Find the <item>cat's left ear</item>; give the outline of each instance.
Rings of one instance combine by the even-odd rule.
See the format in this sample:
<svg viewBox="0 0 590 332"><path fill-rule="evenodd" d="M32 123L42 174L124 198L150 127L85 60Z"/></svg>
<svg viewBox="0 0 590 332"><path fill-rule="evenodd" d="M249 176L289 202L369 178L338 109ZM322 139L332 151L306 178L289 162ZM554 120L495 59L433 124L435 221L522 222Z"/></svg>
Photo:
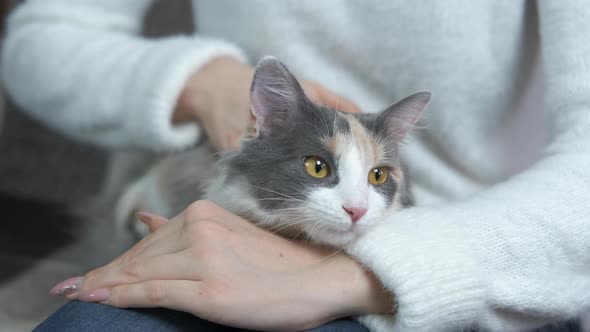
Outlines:
<svg viewBox="0 0 590 332"><path fill-rule="evenodd" d="M405 98L398 102L390 106L384 111L379 114L377 118L377 123L385 125L390 137L400 142L414 127L416 123L430 102L431 96L431 92L419 92Z"/></svg>
<svg viewBox="0 0 590 332"><path fill-rule="evenodd" d="M293 124L296 113L301 110L305 103L309 102L302 88L292 73L288 70L286 66L277 59L273 57L264 57L257 66L254 75L251 88L251 106L252 114L255 119L255 127L258 135L268 136L284 133Z"/></svg>

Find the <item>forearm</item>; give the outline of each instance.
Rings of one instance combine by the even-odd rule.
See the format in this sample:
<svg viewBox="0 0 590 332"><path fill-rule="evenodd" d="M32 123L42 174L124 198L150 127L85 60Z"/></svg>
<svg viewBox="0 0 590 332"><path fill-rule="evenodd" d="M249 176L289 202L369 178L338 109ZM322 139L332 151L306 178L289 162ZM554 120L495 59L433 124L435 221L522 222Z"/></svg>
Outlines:
<svg viewBox="0 0 590 332"><path fill-rule="evenodd" d="M142 16L150 1L117 2L113 1L73 3L63 0L55 2L31 1L23 5L10 19L8 36L3 51L3 76L7 90L20 107L50 126L78 139L110 147L134 146L157 150L181 148L193 144L199 135L198 125L194 124L173 125L173 112L181 92L189 77L203 65L215 57L227 55L243 59L241 52L225 42L196 37L175 37L157 40L149 40L138 36ZM84 24L80 17L88 17Z"/></svg>

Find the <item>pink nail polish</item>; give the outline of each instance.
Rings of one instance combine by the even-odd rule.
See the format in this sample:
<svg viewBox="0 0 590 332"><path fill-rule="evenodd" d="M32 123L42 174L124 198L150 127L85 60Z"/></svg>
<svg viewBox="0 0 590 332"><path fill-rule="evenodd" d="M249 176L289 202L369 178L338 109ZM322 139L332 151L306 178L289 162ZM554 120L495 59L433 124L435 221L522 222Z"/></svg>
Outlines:
<svg viewBox="0 0 590 332"><path fill-rule="evenodd" d="M67 295L64 295L65 298L71 301L79 299L78 298L79 293L78 291L74 291L76 292L65 294Z"/></svg>
<svg viewBox="0 0 590 332"><path fill-rule="evenodd" d="M59 283L52 288L49 293L53 296L61 296L73 293L79 291L83 281L83 277L73 277Z"/></svg>
<svg viewBox="0 0 590 332"><path fill-rule="evenodd" d="M154 215L148 212L140 211L141 212L136 212L135 216L141 221L147 224L151 223L153 221L154 217Z"/></svg>
<svg viewBox="0 0 590 332"><path fill-rule="evenodd" d="M101 289L96 289L81 295L78 298L78 300L86 302L101 302L109 298L110 296L110 290L106 288L99 288Z"/></svg>

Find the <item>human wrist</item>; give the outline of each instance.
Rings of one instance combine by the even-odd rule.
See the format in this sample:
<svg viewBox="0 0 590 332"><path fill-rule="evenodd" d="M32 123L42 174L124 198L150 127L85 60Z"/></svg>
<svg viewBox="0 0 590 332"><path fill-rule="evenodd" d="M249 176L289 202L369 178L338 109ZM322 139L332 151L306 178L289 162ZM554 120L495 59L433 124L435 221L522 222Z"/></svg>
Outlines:
<svg viewBox="0 0 590 332"><path fill-rule="evenodd" d="M327 296L333 300L334 306L337 311L336 316L342 317L351 316L373 314L393 314L395 311L395 304L393 295L386 289L382 285L378 279L368 270L352 258L346 255L341 254L322 264L323 273L326 277L326 281L330 280L331 287L327 288Z"/></svg>
<svg viewBox="0 0 590 332"><path fill-rule="evenodd" d="M376 276L369 270L364 267L354 259L350 258L350 267L356 271L358 279L352 285L354 297L356 297L352 300L359 304L358 314L395 314L395 302L393 294L389 290L385 288Z"/></svg>
<svg viewBox="0 0 590 332"><path fill-rule="evenodd" d="M181 123L194 121L198 122L200 110L210 108L211 101L210 94L205 91L206 85L202 84L201 72L204 68L192 74L187 81L179 97L172 116L173 123Z"/></svg>
<svg viewBox="0 0 590 332"><path fill-rule="evenodd" d="M186 84L179 97L172 114L172 123L177 124L195 121L197 121L197 117L194 111L193 107L193 103L192 99L194 98L193 93L191 88L192 84L191 82L193 79L194 73L189 79Z"/></svg>

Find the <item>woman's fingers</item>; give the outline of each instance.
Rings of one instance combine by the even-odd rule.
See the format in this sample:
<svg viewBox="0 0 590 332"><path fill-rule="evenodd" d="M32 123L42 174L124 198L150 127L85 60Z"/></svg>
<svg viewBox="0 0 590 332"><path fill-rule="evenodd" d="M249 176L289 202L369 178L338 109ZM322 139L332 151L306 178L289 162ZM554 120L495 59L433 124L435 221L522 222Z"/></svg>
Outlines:
<svg viewBox="0 0 590 332"><path fill-rule="evenodd" d="M123 308L133 307L135 308L158 307L163 307L188 312L194 312L196 307L199 307L199 296L202 283L198 281L180 280L150 280L144 282L132 284L119 285L111 288L95 289L92 295L80 300L98 302L116 307Z"/></svg>
<svg viewBox="0 0 590 332"><path fill-rule="evenodd" d="M335 109L341 111L349 113L360 113L361 111L359 107L353 102L347 98L338 95L326 88L315 82L311 81L306 81L303 86L303 88L307 96L312 100L322 105L330 107Z"/></svg>
<svg viewBox="0 0 590 332"><path fill-rule="evenodd" d="M350 113L360 113L361 111L359 107L353 102L347 98L334 94L330 91L325 89L321 89L319 93L321 103L325 105L333 108L340 111Z"/></svg>
<svg viewBox="0 0 590 332"><path fill-rule="evenodd" d="M191 247L191 228L194 223L186 221L184 212L168 222L164 217L153 214L139 214L143 217L148 217L148 223L152 223L157 229L137 243L129 250L108 264L88 273L83 277L71 278L56 285L50 292L51 294L68 296L69 299L73 299L93 289L113 286L119 284L135 283L149 279L171 279L178 278L195 279L189 272L194 272L195 265L194 261L187 262L183 253L181 252ZM193 208L192 214L207 214L200 208L195 212Z"/></svg>
<svg viewBox="0 0 590 332"><path fill-rule="evenodd" d="M156 229L145 237L126 253L117 259L117 260L131 256L145 256L149 257L159 255L170 254L184 250L190 245L186 240L184 235L186 226L184 212L170 220L157 214L141 212L141 217L146 219L144 222L151 228Z"/></svg>
<svg viewBox="0 0 590 332"><path fill-rule="evenodd" d="M79 296L83 296L94 289L109 287L116 285L137 283L149 280L171 280L173 279L182 280L186 279L197 280L200 274L199 265L191 255L187 249L185 251L172 254L161 255L152 257L143 257L141 256L123 260L108 265L90 272L85 276L79 292Z"/></svg>
<svg viewBox="0 0 590 332"><path fill-rule="evenodd" d="M158 229L169 221L167 218L148 212L141 211L136 213L136 217L141 221L148 226L148 227L151 233Z"/></svg>

